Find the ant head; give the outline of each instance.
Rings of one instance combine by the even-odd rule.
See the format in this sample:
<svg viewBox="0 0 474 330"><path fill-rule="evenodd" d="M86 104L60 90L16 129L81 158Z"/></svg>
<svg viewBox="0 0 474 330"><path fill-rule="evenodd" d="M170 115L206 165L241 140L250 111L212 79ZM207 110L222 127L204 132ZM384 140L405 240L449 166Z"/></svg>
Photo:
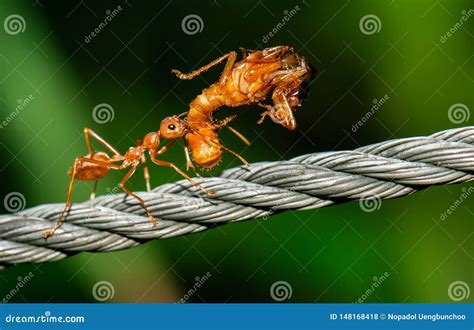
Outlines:
<svg viewBox="0 0 474 330"><path fill-rule="evenodd" d="M305 71L304 78L304 80L308 81L312 80L315 76L316 72L315 68L312 65L306 58L295 53L293 49L291 49L282 56L281 60L283 69L292 69L297 68L301 69Z"/></svg>
<svg viewBox="0 0 474 330"><path fill-rule="evenodd" d="M166 118L161 122L160 127L160 134L163 138L170 139L175 139L184 136L186 133L186 125L185 121L181 119L177 116L171 116Z"/></svg>
<svg viewBox="0 0 474 330"><path fill-rule="evenodd" d="M137 143L138 145L142 145L145 149L152 150L153 150L157 149L160 141L160 136L159 132L153 132L146 134L144 138L142 143Z"/></svg>

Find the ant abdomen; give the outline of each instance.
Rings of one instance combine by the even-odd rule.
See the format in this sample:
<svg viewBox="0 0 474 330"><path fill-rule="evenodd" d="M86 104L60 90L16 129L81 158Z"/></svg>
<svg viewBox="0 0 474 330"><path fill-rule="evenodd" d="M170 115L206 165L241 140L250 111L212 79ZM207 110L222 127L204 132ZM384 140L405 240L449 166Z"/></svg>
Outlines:
<svg viewBox="0 0 474 330"><path fill-rule="evenodd" d="M99 179L103 177L109 172L110 168L98 164L85 161L79 161L77 159L73 166L76 166L75 178L79 180L87 181ZM86 158L93 159L99 161L107 162L111 159L106 153L102 152L94 152L81 158ZM73 167L69 169L68 173L71 177L73 171Z"/></svg>
<svg viewBox="0 0 474 330"><path fill-rule="evenodd" d="M198 134L190 133L186 136L188 144L189 144L193 160L197 164L202 168L206 169L210 169L216 166L220 161L222 157L222 148L216 133L209 129L201 129Z"/></svg>

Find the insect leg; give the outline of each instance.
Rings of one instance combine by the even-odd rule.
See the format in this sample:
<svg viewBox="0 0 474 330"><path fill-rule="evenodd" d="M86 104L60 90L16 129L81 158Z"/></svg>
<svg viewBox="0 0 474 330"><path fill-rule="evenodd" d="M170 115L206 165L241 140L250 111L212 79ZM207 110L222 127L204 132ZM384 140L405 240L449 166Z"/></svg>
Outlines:
<svg viewBox="0 0 474 330"><path fill-rule="evenodd" d="M52 228L43 232L43 238L47 238L53 235L56 230L60 227L62 223L66 213L69 209L71 205L71 200L73 185L77 171L78 166L83 162L88 162L93 163L107 167L113 169L121 169L125 167L103 161L101 161L84 157L77 157L74 162L73 169L71 174L65 208L64 208L59 217Z"/></svg>
<svg viewBox="0 0 474 330"><path fill-rule="evenodd" d="M147 164L145 155L143 153L141 156L141 161L143 165L144 178L145 178L147 192L150 192L151 190L150 180L150 176Z"/></svg>
<svg viewBox="0 0 474 330"><path fill-rule="evenodd" d="M221 120L220 120L214 124L214 128L215 127L219 129L220 129L228 125L229 122L236 118L236 115L231 115L233 116L229 116Z"/></svg>
<svg viewBox="0 0 474 330"><path fill-rule="evenodd" d="M170 162L159 160L155 158L155 154L152 153L150 156L152 162L156 164L156 165L165 166L169 167L173 169L188 181L194 186L199 188L209 195L215 195L215 192L207 190L207 189L203 187L192 179L174 164Z"/></svg>
<svg viewBox="0 0 474 330"><path fill-rule="evenodd" d="M285 93L285 88L276 88L272 96L273 101L275 105L269 113L270 117L276 122L280 124L286 128L293 131L296 127L296 121L294 117L293 111L290 106Z"/></svg>
<svg viewBox="0 0 474 330"><path fill-rule="evenodd" d="M235 52L230 52L224 69L219 80L219 84L220 86L224 86L229 76L231 75L235 61L237 57L237 53Z"/></svg>
<svg viewBox="0 0 474 330"><path fill-rule="evenodd" d="M170 147L177 142L175 141L177 140L172 140L158 150L157 152L156 150L156 155L160 155L166 152L169 148Z"/></svg>
<svg viewBox="0 0 474 330"><path fill-rule="evenodd" d="M147 164L146 158L144 154L142 152L141 157L141 162L143 165L143 172L146 185L147 192L150 192L151 190L150 179L150 175ZM138 146L142 145L143 143L144 142L140 139L137 139L136 144Z"/></svg>
<svg viewBox="0 0 474 330"><path fill-rule="evenodd" d="M142 199L127 188L126 189L125 184L128 180L134 173L137 167L137 164L133 164L131 169L129 171L124 177L119 184L123 191L127 194L138 200L148 216L151 222L155 225L158 224L156 220L147 208L143 199Z"/></svg>
<svg viewBox="0 0 474 330"><path fill-rule="evenodd" d="M250 143L246 137L235 129L228 125L229 122L236 118L236 115L232 115L232 116L227 117L215 124L217 128L221 129L221 128L225 127L228 129L246 144L249 145L250 145Z"/></svg>
<svg viewBox="0 0 474 330"><path fill-rule="evenodd" d="M261 114L261 118L257 121L258 124L262 124L266 116L270 114L273 110L274 111L272 106L270 105L265 104L258 102L257 105L267 110L265 111Z"/></svg>
<svg viewBox="0 0 474 330"><path fill-rule="evenodd" d="M249 140L241 133L235 129L230 126L226 126L230 131L240 139L247 145L250 146L251 144Z"/></svg>
<svg viewBox="0 0 474 330"><path fill-rule="evenodd" d="M75 159L79 161L79 163L86 162L95 164L100 165L107 168L116 170L120 170L125 168L129 166L121 165L117 165L110 162L121 161L121 159L112 160L108 161L103 161L95 159L93 159L85 157L78 157Z"/></svg>
<svg viewBox="0 0 474 330"><path fill-rule="evenodd" d="M117 156L121 156L121 154L114 148L104 139L92 130L86 127L85 129L84 127L84 136L88 150L89 154L93 153L92 152L92 149L89 136L90 135L93 137L111 152L115 155Z"/></svg>
<svg viewBox="0 0 474 330"><path fill-rule="evenodd" d="M97 186L98 184L98 180L95 180L94 182L93 189L90 196L90 200L91 200L95 199L96 195Z"/></svg>
<svg viewBox="0 0 474 330"><path fill-rule="evenodd" d="M191 159L188 146L187 146L185 142L184 146L184 150L186 162L186 170L189 171L189 168L192 168L196 176L201 177L201 175L197 172L195 167Z"/></svg>
<svg viewBox="0 0 474 330"><path fill-rule="evenodd" d="M64 218L65 214L69 209L71 205L71 198L72 194L73 184L75 180L75 176L77 171L77 167L80 163L79 158L76 158L74 162L73 169L71 174L71 178L69 184L68 192L65 206L58 219L52 228L43 232L43 238L47 238L54 234L55 230L60 227Z"/></svg>
<svg viewBox="0 0 474 330"><path fill-rule="evenodd" d="M221 146L223 149L237 157L244 165L246 168L250 168L249 164L241 155L234 151L222 145Z"/></svg>
<svg viewBox="0 0 474 330"><path fill-rule="evenodd" d="M145 178L146 188L149 193L151 190L150 177L151 179L150 175L146 159L146 157L143 153L141 156L141 163L143 164L144 180ZM167 151L169 147L175 143L177 141L173 140L167 144L157 151L158 156L159 155Z"/></svg>
<svg viewBox="0 0 474 330"><path fill-rule="evenodd" d="M230 56L230 55L235 52L231 52L229 53L224 55L219 58L200 68L187 74L183 73L177 69L173 69L172 72L173 73L180 79L185 80L189 80L194 78L204 72L208 70L212 67L220 63Z"/></svg>

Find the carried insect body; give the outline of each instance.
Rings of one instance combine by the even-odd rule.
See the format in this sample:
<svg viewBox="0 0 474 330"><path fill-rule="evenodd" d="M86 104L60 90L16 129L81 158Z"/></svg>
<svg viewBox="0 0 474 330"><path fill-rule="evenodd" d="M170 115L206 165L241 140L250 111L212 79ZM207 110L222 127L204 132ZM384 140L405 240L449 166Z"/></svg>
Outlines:
<svg viewBox="0 0 474 330"><path fill-rule="evenodd" d="M275 122L290 130L296 129L296 123L293 112L300 107L307 93L307 83L314 77L314 70L305 58L296 54L292 48L287 46L278 46L258 51L254 51L241 49L243 58L240 62L236 62L237 52L231 52L188 74L175 70L171 71L181 79L192 79L227 59L224 70L221 75L219 81L206 88L190 104L186 119L176 116L168 117L162 122L160 131L167 131L163 137L173 139L184 137L192 155L192 160L202 168L212 168L217 165L222 156L222 149L229 151L238 157L246 164L245 160L234 152L226 148L220 143L217 132L228 124L235 116L228 117L221 121L215 121L212 114L222 106L235 107L254 104L265 109L259 122L260 124L267 115ZM273 105L261 103L271 94ZM248 144L248 141L238 132L231 128L230 129ZM192 165L188 162L188 167Z"/></svg>

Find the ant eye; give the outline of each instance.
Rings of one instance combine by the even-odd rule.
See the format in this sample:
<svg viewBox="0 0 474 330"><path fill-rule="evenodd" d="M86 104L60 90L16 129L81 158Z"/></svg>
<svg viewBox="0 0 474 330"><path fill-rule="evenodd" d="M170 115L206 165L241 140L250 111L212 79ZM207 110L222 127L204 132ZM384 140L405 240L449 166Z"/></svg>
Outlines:
<svg viewBox="0 0 474 330"><path fill-rule="evenodd" d="M168 129L173 130L175 130L176 126L174 124L170 124L169 126L168 124Z"/></svg>

